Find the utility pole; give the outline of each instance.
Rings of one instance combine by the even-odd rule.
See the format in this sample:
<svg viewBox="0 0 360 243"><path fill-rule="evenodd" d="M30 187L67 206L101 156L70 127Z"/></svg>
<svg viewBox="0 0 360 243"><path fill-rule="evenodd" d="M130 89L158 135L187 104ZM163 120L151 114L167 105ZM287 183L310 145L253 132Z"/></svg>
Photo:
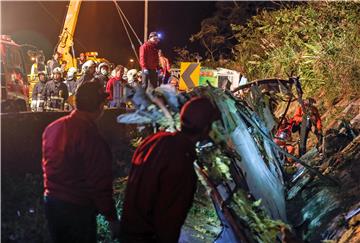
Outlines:
<svg viewBox="0 0 360 243"><path fill-rule="evenodd" d="M144 5L145 3L144 9L145 7L144 12L145 12L144 15L144 44L147 40L148 32L148 0L145 0Z"/></svg>

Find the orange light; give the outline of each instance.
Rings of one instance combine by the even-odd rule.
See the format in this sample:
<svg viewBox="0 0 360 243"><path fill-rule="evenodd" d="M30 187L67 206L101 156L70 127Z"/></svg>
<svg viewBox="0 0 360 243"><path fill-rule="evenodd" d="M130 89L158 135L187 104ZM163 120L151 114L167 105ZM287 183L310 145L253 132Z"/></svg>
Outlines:
<svg viewBox="0 0 360 243"><path fill-rule="evenodd" d="M134 59L132 59L128 60L132 63L134 62Z"/></svg>

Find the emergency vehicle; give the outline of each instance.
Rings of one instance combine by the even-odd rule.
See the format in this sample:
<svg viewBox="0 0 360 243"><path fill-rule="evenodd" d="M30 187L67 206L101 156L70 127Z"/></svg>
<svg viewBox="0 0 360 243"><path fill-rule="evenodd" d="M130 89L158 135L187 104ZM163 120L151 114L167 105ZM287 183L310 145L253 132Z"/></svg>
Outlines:
<svg viewBox="0 0 360 243"><path fill-rule="evenodd" d="M26 73L25 64L25 59L20 45L16 44L9 35L1 35L0 43L1 61L1 112L9 112L26 111L29 97L29 87Z"/></svg>

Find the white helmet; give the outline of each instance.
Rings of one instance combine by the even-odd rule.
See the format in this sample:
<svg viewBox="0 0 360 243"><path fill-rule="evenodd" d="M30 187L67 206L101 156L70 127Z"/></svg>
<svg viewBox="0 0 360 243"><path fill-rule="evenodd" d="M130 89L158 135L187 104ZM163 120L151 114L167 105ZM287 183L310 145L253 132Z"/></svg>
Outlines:
<svg viewBox="0 0 360 243"><path fill-rule="evenodd" d="M78 70L74 67L70 67L67 72L67 77L69 78L73 78L77 71Z"/></svg>
<svg viewBox="0 0 360 243"><path fill-rule="evenodd" d="M109 68L109 67L108 63L104 62L103 62L101 63L100 63L98 67L98 71L100 71L102 67L106 67Z"/></svg>
<svg viewBox="0 0 360 243"><path fill-rule="evenodd" d="M136 69L132 69L128 71L127 74L127 78L128 82L132 82L136 79L137 71Z"/></svg>
<svg viewBox="0 0 360 243"><path fill-rule="evenodd" d="M82 70L83 72L87 71L90 67L96 65L94 61L93 60L89 60L85 62L82 66Z"/></svg>
<svg viewBox="0 0 360 243"><path fill-rule="evenodd" d="M57 73L62 74L62 69L59 67L55 67L57 68L54 68L52 72L53 74Z"/></svg>

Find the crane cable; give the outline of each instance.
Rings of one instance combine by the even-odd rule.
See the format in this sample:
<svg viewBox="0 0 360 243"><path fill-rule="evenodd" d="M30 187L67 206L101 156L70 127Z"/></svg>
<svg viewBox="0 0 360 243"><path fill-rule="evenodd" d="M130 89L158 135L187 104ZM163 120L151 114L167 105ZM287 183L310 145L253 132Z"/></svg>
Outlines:
<svg viewBox="0 0 360 243"><path fill-rule="evenodd" d="M143 44L138 36L132 26L128 20L126 16L116 1L114 1L116 5L117 9L118 8L125 20L132 31L138 42L140 46Z"/></svg>
<svg viewBox="0 0 360 243"><path fill-rule="evenodd" d="M131 44L131 46L138 62L139 63L140 63L138 55L135 49L135 47L132 40L128 30L124 21L124 17L122 16L121 12L118 7L118 5L115 0L113 0L114 4L115 4L116 8L121 20L127 35L129 40Z"/></svg>
<svg viewBox="0 0 360 243"><path fill-rule="evenodd" d="M38 1L37 2L41 7L53 20L54 22L55 20L56 24L62 28L62 24L59 21L47 8L42 2ZM74 36L72 36L72 37L77 44L79 44L82 48L86 50L87 49L85 45ZM56 45L54 51L55 54L55 51L58 45ZM65 16L63 22L65 21L66 15ZM68 34L70 34L69 32Z"/></svg>

